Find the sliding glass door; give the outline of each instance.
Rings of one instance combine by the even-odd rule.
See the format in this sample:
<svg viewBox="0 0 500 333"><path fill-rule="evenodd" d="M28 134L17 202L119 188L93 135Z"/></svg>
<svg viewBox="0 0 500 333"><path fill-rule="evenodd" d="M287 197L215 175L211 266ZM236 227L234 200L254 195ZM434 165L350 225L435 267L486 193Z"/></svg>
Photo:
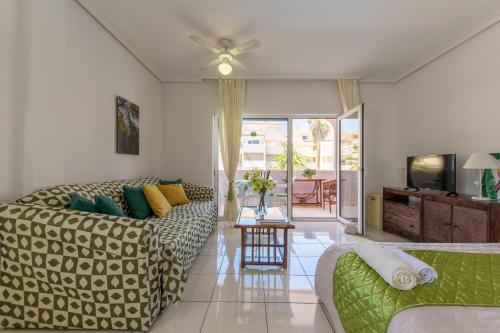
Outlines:
<svg viewBox="0 0 500 333"><path fill-rule="evenodd" d="M282 208L284 212L288 211L288 137L288 118L280 119L244 118L242 124L242 131L240 145L240 153L239 162L234 184L235 188L236 198L239 206L244 205L258 205L258 195L249 185L243 176L245 172L257 169L271 171L270 176L277 183L276 187L266 195L266 205L271 206L277 206ZM219 151L218 166L216 178L218 179L219 211L220 217L224 210L224 200L227 192L228 182L223 169L222 159Z"/></svg>
<svg viewBox="0 0 500 333"><path fill-rule="evenodd" d="M278 184L266 197L266 205L281 207L286 214L295 220L310 221L325 220L332 221L336 219L337 213L337 174L338 160L337 129L338 125L336 117L307 117L291 116L270 118L254 117L247 117L242 120L242 131L240 143L240 155L234 185L238 205L258 205L258 196L243 177L245 172L253 170L267 170L271 171L270 177ZM224 172L218 141L213 144L217 149L217 155L214 161L214 181L218 190L219 216L223 215L228 185L228 181ZM215 124L214 133L218 130Z"/></svg>
<svg viewBox="0 0 500 333"><path fill-rule="evenodd" d="M364 234L364 181L363 146L363 105L361 104L347 112L338 118L338 165L337 180L338 203L337 210L339 220L345 223L355 223L360 234Z"/></svg>

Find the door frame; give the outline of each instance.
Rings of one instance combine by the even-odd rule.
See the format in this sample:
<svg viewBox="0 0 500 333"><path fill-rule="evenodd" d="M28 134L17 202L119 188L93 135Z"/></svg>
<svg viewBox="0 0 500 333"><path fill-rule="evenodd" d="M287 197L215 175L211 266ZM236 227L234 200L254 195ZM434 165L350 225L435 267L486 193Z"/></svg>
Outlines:
<svg viewBox="0 0 500 333"><path fill-rule="evenodd" d="M365 160L364 151L364 102L345 112L337 118L337 204L336 206L337 220L345 224L352 222L340 216L341 198L340 194L341 188L340 170L341 154L341 149L340 145L341 137L341 128L340 121L346 118L357 112L360 114L359 119L360 157L360 167L358 173L358 219L357 228L358 234L365 235L365 204L364 200L365 192L365 183L364 179L365 175L364 160Z"/></svg>
<svg viewBox="0 0 500 333"><path fill-rule="evenodd" d="M289 161L291 161L291 155L293 151L293 119L335 119L336 127L335 140L337 140L338 126L338 119L339 115L323 114L304 114L302 115L294 115L290 116L290 125L292 129L290 133L291 140L290 141L291 145L289 149L290 153L289 157ZM291 204L290 216L294 221L302 222L300 221L319 222L333 222L337 221L337 211L335 217L293 217L293 211ZM292 203L293 197L292 199L293 187L293 181L289 181L290 193L290 203ZM289 179L293 179L293 166L291 162L289 167L291 175ZM335 149L338 150L338 146L335 141ZM336 163L335 168L337 168L338 163L336 157ZM338 156L337 151L335 156ZM336 175L338 170L335 170ZM318 208L322 209L322 206Z"/></svg>
<svg viewBox="0 0 500 333"><path fill-rule="evenodd" d="M334 119L337 123L337 131L336 136L338 133L338 115L330 114L264 114L266 115L246 113L242 115L242 120L246 119L257 120L287 120L287 152L288 156L287 177L288 181L287 188L287 216L288 216L295 221L328 222L333 222L337 221L337 217L332 218L326 217L293 217L292 197L293 189L293 168L292 163L293 141L293 119ZM218 188L219 154L219 143L218 132L214 137L214 174L215 172L214 181ZM215 119L215 127L218 131L218 126L217 117ZM339 156L337 151L335 156ZM337 149L338 150L338 143L336 143ZM336 163L338 167L338 159Z"/></svg>

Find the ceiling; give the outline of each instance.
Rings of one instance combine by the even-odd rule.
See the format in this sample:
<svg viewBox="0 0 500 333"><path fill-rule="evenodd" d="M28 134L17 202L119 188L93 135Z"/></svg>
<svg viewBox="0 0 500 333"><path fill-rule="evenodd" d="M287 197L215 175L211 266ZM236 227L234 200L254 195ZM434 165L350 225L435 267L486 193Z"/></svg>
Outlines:
<svg viewBox="0 0 500 333"><path fill-rule="evenodd" d="M84 7L162 81L189 81L204 78L218 78L216 66L201 72L199 68L216 57L189 39L190 35L197 34L211 41L227 37L237 44L255 38L260 41L261 46L237 57L251 70L248 75L235 69L233 77L262 78L319 79L360 78L366 81L382 81L395 82L500 20L500 0L256 0L76 0Z"/></svg>

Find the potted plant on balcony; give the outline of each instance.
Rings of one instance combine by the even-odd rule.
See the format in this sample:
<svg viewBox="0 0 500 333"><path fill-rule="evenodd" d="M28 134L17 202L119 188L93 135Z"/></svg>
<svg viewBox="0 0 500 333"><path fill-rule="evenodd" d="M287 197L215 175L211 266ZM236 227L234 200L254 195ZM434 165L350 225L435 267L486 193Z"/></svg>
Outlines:
<svg viewBox="0 0 500 333"><path fill-rule="evenodd" d="M311 180L313 176L316 175L316 170L308 168L305 168L303 171L302 175L307 179Z"/></svg>
<svg viewBox="0 0 500 333"><path fill-rule="evenodd" d="M244 179L249 181L249 185L252 187L253 191L259 194L259 202L257 208L257 213L260 215L266 215L267 211L265 204L265 196L267 191L270 190L276 186L275 180L270 179L270 171L253 170L249 172L245 172L243 176Z"/></svg>

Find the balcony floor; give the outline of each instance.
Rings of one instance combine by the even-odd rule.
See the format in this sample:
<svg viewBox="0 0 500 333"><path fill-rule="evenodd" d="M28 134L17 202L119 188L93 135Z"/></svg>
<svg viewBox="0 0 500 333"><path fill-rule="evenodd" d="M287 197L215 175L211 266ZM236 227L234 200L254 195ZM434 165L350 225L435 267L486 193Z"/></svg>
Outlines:
<svg viewBox="0 0 500 333"><path fill-rule="evenodd" d="M320 207L314 207L300 206L294 205L292 208L292 214L293 218L328 218L332 219L336 218L336 209L335 205L332 205L332 213L329 212L328 206L324 209Z"/></svg>

